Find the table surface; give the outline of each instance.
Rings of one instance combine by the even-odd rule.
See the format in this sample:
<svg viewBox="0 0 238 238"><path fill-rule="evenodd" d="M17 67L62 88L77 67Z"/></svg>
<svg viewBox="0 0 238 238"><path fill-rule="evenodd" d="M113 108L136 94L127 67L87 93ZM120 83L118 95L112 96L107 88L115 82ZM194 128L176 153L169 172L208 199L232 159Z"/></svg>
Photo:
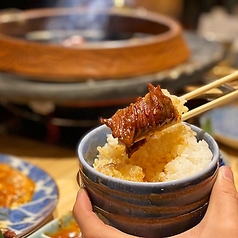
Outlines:
<svg viewBox="0 0 238 238"><path fill-rule="evenodd" d="M17 137L12 135L0 133L0 153L5 154L14 155L23 159L41 168L54 178L59 189L59 199L58 204L53 214L53 218L60 217L65 214L69 211L72 210L78 189L79 188L76 180L76 176L78 171L78 160L77 156L76 149L72 149L41 142L23 137ZM238 150L234 149L224 146L220 145L220 148L224 155L227 159L231 168L232 168L235 178L236 185L238 186Z"/></svg>

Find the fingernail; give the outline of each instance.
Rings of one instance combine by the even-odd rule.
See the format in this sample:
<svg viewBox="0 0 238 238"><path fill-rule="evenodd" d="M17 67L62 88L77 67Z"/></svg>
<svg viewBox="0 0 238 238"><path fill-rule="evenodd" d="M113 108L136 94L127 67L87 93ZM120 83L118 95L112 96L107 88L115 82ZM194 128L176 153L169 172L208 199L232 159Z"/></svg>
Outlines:
<svg viewBox="0 0 238 238"><path fill-rule="evenodd" d="M80 194L83 192L83 188L81 187L80 187L77 193L77 198L79 195Z"/></svg>
<svg viewBox="0 0 238 238"><path fill-rule="evenodd" d="M233 183L234 181L234 179L232 171L229 167L224 167L223 169L222 167L221 173L222 171L223 178L224 178L229 181Z"/></svg>

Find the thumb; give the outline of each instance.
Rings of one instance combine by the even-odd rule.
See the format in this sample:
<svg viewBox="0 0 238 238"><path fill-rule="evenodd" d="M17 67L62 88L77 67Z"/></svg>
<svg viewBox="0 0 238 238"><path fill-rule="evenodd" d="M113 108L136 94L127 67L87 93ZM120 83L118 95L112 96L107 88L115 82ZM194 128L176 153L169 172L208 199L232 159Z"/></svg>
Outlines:
<svg viewBox="0 0 238 238"><path fill-rule="evenodd" d="M73 208L73 213L74 217L80 228L81 232L85 238L89 237L102 238L137 238L134 236L128 235L114 228L103 223L98 217L92 210L92 206L89 199L87 192L83 189L81 188L78 193L77 196L76 201Z"/></svg>
<svg viewBox="0 0 238 238"><path fill-rule="evenodd" d="M222 223L220 225L224 227L224 223L225 221L229 222L232 219L237 222L238 222L238 194L234 183L234 179L233 174L230 168L225 166L222 166L219 170L217 179L214 185L211 195L207 212L202 222L210 225L211 222L216 223L216 226L218 222Z"/></svg>
<svg viewBox="0 0 238 238"><path fill-rule="evenodd" d="M178 238L202 237L203 238L211 237L222 238L226 237L233 238L238 238L238 231L237 227L238 221L238 195L235 186L234 181L233 174L230 168L224 166L219 169L217 178L212 191L207 211L204 217L200 223L196 226L190 230L175 237Z"/></svg>

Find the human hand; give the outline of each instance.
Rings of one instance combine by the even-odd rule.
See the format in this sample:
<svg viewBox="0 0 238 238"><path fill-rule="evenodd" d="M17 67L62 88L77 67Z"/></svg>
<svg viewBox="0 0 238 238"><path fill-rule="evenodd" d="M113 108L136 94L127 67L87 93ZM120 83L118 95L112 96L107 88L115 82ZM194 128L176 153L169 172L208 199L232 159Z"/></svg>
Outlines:
<svg viewBox="0 0 238 238"><path fill-rule="evenodd" d="M198 225L191 229L185 232L173 237L174 238L195 238L199 237L204 238L224 238L228 237L230 238L234 238L238 237L238 194L234 182L233 174L230 168L223 166L219 170L218 176L213 188L210 199L208 209L203 219Z"/></svg>
<svg viewBox="0 0 238 238"><path fill-rule="evenodd" d="M75 204L73 208L73 213L74 217L80 228L82 235L83 233L83 238L131 238L136 237L124 233L106 224L98 218L98 217L92 210L92 206L86 191L84 189L80 189L77 195L77 198Z"/></svg>
<svg viewBox="0 0 238 238"><path fill-rule="evenodd" d="M234 184L234 180L232 172L230 168L224 166L219 169L218 176L213 188L210 199L208 209L202 221L195 227L185 232L172 237L174 238L197 238L195 237L204 238L226 238L224 237L234 238L238 238L238 194ZM110 226L103 223L92 210L92 206L85 190L81 188L78 194L73 210L74 217L82 232L84 238L135 238L135 236L126 234Z"/></svg>

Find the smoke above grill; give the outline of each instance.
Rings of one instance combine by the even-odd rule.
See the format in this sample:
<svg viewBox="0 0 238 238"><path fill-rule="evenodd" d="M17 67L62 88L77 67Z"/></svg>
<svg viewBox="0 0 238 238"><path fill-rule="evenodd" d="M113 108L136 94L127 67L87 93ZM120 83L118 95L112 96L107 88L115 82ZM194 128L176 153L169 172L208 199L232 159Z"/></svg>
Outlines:
<svg viewBox="0 0 238 238"><path fill-rule="evenodd" d="M133 6L134 0L91 0L93 1L85 0L71 0L69 1L59 1L55 7L60 8L80 8L81 10L80 14L69 14L60 19L56 17L52 18L49 18L44 29L31 31L25 35L25 39L32 41L35 41L43 43L57 43L67 47L77 46L82 44L86 42L91 42L108 41L127 39L133 36L132 34L127 32L108 32L108 25L110 20L108 14L105 14L109 9L114 7ZM137 37L142 37L148 34L137 34Z"/></svg>

